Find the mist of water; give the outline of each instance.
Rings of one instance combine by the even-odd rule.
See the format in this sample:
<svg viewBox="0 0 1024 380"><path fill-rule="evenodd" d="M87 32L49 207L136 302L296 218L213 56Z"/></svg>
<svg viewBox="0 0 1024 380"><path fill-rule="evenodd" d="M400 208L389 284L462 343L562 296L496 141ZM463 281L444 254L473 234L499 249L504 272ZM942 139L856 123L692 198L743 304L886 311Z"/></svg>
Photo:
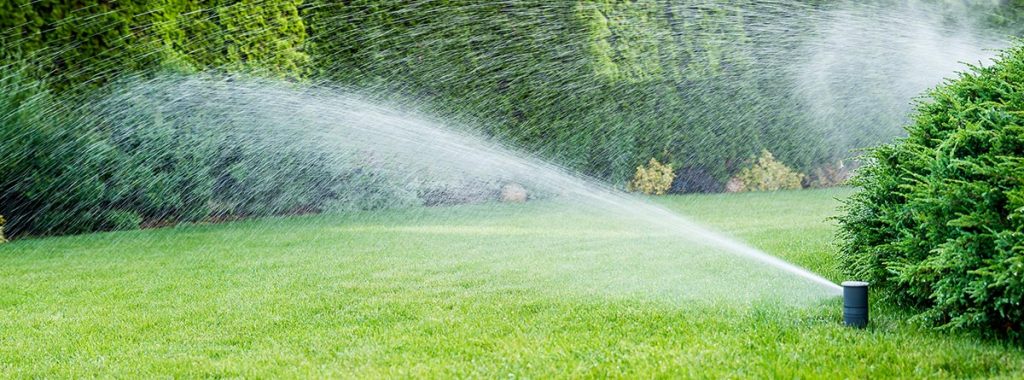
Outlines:
<svg viewBox="0 0 1024 380"><path fill-rule="evenodd" d="M332 183L373 178L355 185L355 192L400 191L420 194L433 188L453 189L456 198L480 198L472 193L512 184L524 185L533 198L577 203L611 218L626 218L686 241L688 246L740 257L813 286L820 294L836 295L840 288L829 280L706 227L654 203L621 192L616 187L547 159L554 157L576 169L585 158L566 156L559 146L542 141L519 145L525 135L543 133L530 120L574 125L569 131L603 130L590 138L599 139L629 132L620 150L658 150L645 144L644 128L663 130L698 141L697 149L737 151L730 161L742 162L744 152L782 144L760 130L784 131L783 136L802 136L803 150L825 150L827 159L850 157L846 149L873 144L897 136L916 95L954 73L965 62L984 62L1007 42L996 33L979 28L972 18L952 19L923 2L879 3L840 2L832 6L811 6L795 1L767 1L738 5L721 2L659 2L669 16L663 24L606 9L602 16L619 23L621 35L603 36L613 46L609 68L571 56L593 35L559 45L558 27L520 41L513 52L473 50L450 32L481 22L468 17L424 14L405 20L414 27L409 31L371 30L351 39L378 51L376 57L346 68L356 72L393 72L391 78L360 78L342 72L302 84L240 76L230 77L211 71L180 75L155 70L112 81L72 111L75 123L110 140L142 166L159 167L162 161L203 159L179 148L183 139L202 146L209 135L223 140L204 152L230 155L235 147L257 157L222 171L291 175L274 171L276 158L311 157ZM476 86L483 78L501 83L528 80L554 90L554 96L538 88L527 117L487 110L494 87ZM423 57L449 57L465 55L478 64L470 73L447 72L443 65L406 77L401 70ZM558 6L528 8L509 1L511 25L543 29L553 12L580 11ZM714 111L704 106L683 110L663 109L655 83L680 91L683 104L714 98ZM603 145L595 157L612 163L587 172L628 172L636 166L621 152ZM313 197L325 197L342 206L324 205L315 211L344 211L362 207L347 199L354 189L340 190L328 187ZM597 80L606 80L624 99L587 98ZM728 147L705 142L736 131L750 146ZM233 199L239 204L288 189L260 188L257 180L250 186L261 194L238 194ZM392 195L384 195L371 209L409 206ZM168 178L149 178L143 175L123 176L141 189ZM693 34L699 35L702 46L666 50ZM493 128L512 116L524 119L521 130ZM729 92L755 82L764 87L745 98ZM604 112L593 119L567 121L560 109L584 116ZM605 105L620 106L621 118L609 122ZM796 104L800 115L782 114L779 104ZM452 106L454 99L473 100L478 108ZM532 69L536 56L559 63ZM432 96L449 88L474 89L463 93ZM676 140L650 138L654 145L672 146ZM107 153L106 148L78 153L83 157ZM402 46L404 34L416 36L413 46ZM691 152L678 152L683 163L697 156ZM210 187L230 189L220 177ZM420 48L415 57L393 55ZM613 47L620 40L630 40L620 51ZM215 205L210 208L241 209L236 205ZM558 98L565 93L580 93L579 98ZM178 194L143 194L149 197L182 196ZM55 47L53 55L75 46ZM394 12L399 18L418 13Z"/></svg>
<svg viewBox="0 0 1024 380"><path fill-rule="evenodd" d="M1008 44L1005 36L993 31L986 31L970 20L977 16L964 9L955 9L944 15L933 3L906 2L896 6L874 3L836 7L820 14L822 21L816 24L813 41L798 49L798 62L792 66L795 86L793 90L806 103L812 122L827 132L825 136L832 145L859 148L876 144L902 134L902 126L908 123L913 104L917 98L965 68L965 64L982 65L989 63L999 49Z"/></svg>
<svg viewBox="0 0 1024 380"><path fill-rule="evenodd" d="M353 153L361 157L373 157L376 162L370 169L399 183L445 182L450 183L517 183L526 187L533 193L580 202L586 207L607 212L608 217L637 219L651 228L670 232L698 247L726 252L750 259L823 287L828 293L836 294L840 288L824 278L698 224L681 215L612 188L600 182L576 175L546 161L463 132L417 113L367 101L359 94L336 88L296 86L257 80L233 80L229 82L201 77L161 77L123 85L100 104L90 123L104 125L131 120L141 112L160 115L163 122L174 123L199 115L206 115L199 122L201 128L239 134L237 143L279 147L295 146L312 147L326 159L321 164L342 166L354 159ZM148 132L136 129L125 131L126 135Z"/></svg>

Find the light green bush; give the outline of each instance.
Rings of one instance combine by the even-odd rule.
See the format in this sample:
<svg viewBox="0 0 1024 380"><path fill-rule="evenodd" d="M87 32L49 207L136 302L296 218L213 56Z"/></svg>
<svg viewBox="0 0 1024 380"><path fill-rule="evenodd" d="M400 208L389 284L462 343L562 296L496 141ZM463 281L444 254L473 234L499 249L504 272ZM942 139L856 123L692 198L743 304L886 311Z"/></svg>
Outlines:
<svg viewBox="0 0 1024 380"><path fill-rule="evenodd" d="M650 195L663 195L667 193L670 188L675 176L673 169L670 165L666 165L661 163L652 157L646 166L638 166L633 179L628 186L629 191L641 192Z"/></svg>
<svg viewBox="0 0 1024 380"><path fill-rule="evenodd" d="M730 191L740 192L755 191L771 191L793 189L800 189L805 176L775 159L769 150L764 150L752 165L741 170L730 182Z"/></svg>

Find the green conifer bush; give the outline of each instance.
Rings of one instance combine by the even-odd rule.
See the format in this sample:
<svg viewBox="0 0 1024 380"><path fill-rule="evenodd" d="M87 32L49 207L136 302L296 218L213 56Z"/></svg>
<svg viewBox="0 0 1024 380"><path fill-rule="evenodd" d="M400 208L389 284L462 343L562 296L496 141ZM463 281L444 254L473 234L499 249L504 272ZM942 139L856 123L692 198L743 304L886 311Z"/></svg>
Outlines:
<svg viewBox="0 0 1024 380"><path fill-rule="evenodd" d="M920 307L918 318L943 328L976 330L992 335L1024 338L1024 46L1020 45L1003 52L997 62L987 67L974 67L933 90L918 104L914 121L907 127L908 137L870 150L852 182L862 190L846 202L840 221L843 264L851 276L890 291L891 297L903 304Z"/></svg>

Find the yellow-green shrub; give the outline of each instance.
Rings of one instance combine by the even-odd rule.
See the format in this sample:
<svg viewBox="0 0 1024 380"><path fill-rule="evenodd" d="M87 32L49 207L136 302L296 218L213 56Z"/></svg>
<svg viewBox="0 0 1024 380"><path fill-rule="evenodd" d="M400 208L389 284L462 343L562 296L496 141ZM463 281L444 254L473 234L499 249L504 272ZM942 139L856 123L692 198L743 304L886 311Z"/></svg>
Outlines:
<svg viewBox="0 0 1024 380"><path fill-rule="evenodd" d="M646 166L638 166L633 179L628 187L629 191L635 191L650 195L664 195L670 188L675 176L674 172L671 165L666 165L661 163L652 157Z"/></svg>
<svg viewBox="0 0 1024 380"><path fill-rule="evenodd" d="M4 231L5 220L1 214L0 216L0 243L3 243L7 241L5 238Z"/></svg>
<svg viewBox="0 0 1024 380"><path fill-rule="evenodd" d="M804 175L790 168L778 160L767 150L763 150L761 154L752 165L741 170L730 182L728 190L737 192L756 191L771 191L801 188Z"/></svg>

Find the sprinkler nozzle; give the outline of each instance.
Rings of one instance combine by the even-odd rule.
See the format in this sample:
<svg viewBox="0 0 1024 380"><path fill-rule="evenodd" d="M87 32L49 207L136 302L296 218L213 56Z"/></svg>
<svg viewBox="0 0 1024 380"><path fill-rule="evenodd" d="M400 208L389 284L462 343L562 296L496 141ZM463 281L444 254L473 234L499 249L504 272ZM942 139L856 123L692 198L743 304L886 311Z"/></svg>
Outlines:
<svg viewBox="0 0 1024 380"><path fill-rule="evenodd" d="M865 328L869 321L868 283L861 281L846 281L841 284L843 291L843 317L845 325L857 328Z"/></svg>

